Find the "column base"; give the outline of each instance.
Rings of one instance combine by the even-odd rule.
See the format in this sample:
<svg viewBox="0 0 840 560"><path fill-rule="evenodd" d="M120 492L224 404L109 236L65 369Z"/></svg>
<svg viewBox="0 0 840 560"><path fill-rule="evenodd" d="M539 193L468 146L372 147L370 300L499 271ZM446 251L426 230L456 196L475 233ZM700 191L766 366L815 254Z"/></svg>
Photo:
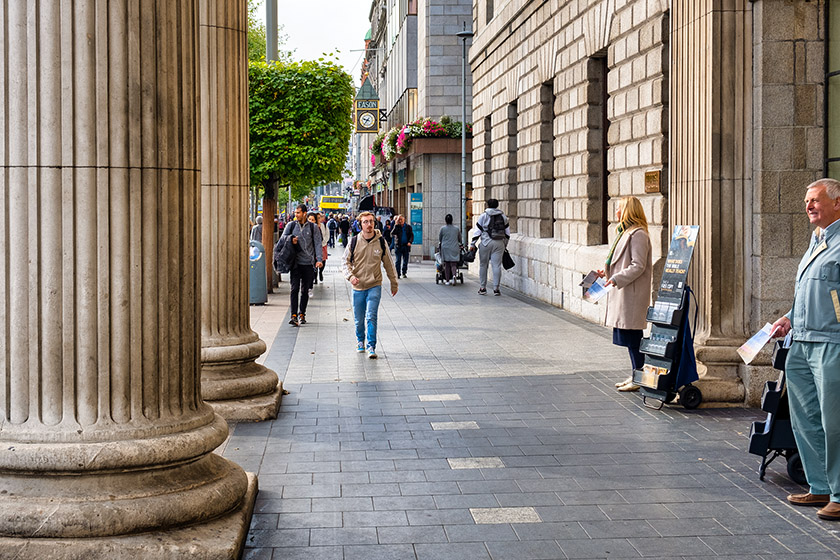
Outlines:
<svg viewBox="0 0 840 560"><path fill-rule="evenodd" d="M698 373L700 378L696 384L702 392L704 402L741 403L745 401L745 389L744 384L739 374L739 365L743 363L737 352L738 346L733 346L730 341L720 341L721 345L710 345L708 340L705 345L699 345L696 350L697 364Z"/></svg>
<svg viewBox="0 0 840 560"><path fill-rule="evenodd" d="M252 473L246 473L248 480L248 488L240 507L220 518L201 524L169 530L114 537L66 539L54 538L49 539L29 538L0 538L0 550L4 551L2 556L25 560L29 559L72 560L83 558L90 560L110 560L117 558L124 560L158 560L187 557L197 560L235 560L240 558L249 529L258 488L257 477Z"/></svg>
<svg viewBox="0 0 840 560"><path fill-rule="evenodd" d="M258 422L275 419L277 417L283 394L282 383L281 381L274 392L247 398L211 401L205 401L218 414L230 422Z"/></svg>

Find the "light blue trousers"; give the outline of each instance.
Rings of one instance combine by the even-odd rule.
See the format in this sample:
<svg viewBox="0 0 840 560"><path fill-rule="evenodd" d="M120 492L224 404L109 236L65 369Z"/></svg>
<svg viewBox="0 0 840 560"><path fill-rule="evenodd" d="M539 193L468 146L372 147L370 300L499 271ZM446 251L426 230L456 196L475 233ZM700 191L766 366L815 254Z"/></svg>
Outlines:
<svg viewBox="0 0 840 560"><path fill-rule="evenodd" d="M353 297L354 317L357 341L361 344L365 344L365 334L367 334L367 346L375 349L376 345L376 340L378 309L380 303L382 286L380 285L364 290L353 290Z"/></svg>
<svg viewBox="0 0 840 560"><path fill-rule="evenodd" d="M840 344L824 342L804 342L794 341L789 351L786 367L787 386L793 430L811 494L830 494L832 502L840 502Z"/></svg>

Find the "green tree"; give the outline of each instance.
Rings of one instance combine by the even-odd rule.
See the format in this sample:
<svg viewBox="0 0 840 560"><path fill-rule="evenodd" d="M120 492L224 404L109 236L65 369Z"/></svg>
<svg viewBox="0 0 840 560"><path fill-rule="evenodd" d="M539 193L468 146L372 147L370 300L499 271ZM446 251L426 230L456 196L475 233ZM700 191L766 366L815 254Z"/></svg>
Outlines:
<svg viewBox="0 0 840 560"><path fill-rule="evenodd" d="M318 185L341 180L344 171L352 129L351 112L355 92L350 75L333 61L322 58L317 61L289 62L249 62L250 156L251 185L258 186L292 186L292 198L299 201Z"/></svg>

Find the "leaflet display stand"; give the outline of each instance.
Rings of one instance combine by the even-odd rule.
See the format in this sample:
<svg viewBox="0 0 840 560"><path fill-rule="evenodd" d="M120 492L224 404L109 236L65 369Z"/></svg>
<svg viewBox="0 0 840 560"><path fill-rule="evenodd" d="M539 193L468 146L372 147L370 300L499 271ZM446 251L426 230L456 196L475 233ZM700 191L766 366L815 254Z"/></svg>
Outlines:
<svg viewBox="0 0 840 560"><path fill-rule="evenodd" d="M700 226L675 226L656 302L648 310L647 319L652 325L650 336L642 340L641 350L645 355L644 367L633 371L633 382L639 386L645 405L649 406L648 399L659 400L659 405L651 408L661 409L664 403L671 402L679 395L681 404L688 409L698 408L702 401L702 392L691 384L698 379L693 346L692 330L689 324L689 309L693 293L686 283L688 271ZM697 305L695 300L695 326Z"/></svg>

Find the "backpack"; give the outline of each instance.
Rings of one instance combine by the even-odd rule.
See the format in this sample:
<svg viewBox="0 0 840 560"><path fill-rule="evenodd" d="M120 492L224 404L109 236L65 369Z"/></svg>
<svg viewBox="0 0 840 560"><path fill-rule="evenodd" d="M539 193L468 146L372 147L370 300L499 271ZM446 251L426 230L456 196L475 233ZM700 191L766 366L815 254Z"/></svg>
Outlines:
<svg viewBox="0 0 840 560"><path fill-rule="evenodd" d="M350 244L350 257L349 261L351 265L354 263L354 254L358 238L358 234L352 237ZM380 235L379 239L383 255L385 254L386 248L384 238Z"/></svg>
<svg viewBox="0 0 840 560"><path fill-rule="evenodd" d="M290 272L290 269L296 264L296 255L294 246L291 242L291 236L283 236L279 238L273 249L273 265L278 274L286 273Z"/></svg>
<svg viewBox="0 0 840 560"><path fill-rule="evenodd" d="M494 214L490 216L485 230L491 239L497 240L506 238L506 231L507 226L503 214Z"/></svg>

